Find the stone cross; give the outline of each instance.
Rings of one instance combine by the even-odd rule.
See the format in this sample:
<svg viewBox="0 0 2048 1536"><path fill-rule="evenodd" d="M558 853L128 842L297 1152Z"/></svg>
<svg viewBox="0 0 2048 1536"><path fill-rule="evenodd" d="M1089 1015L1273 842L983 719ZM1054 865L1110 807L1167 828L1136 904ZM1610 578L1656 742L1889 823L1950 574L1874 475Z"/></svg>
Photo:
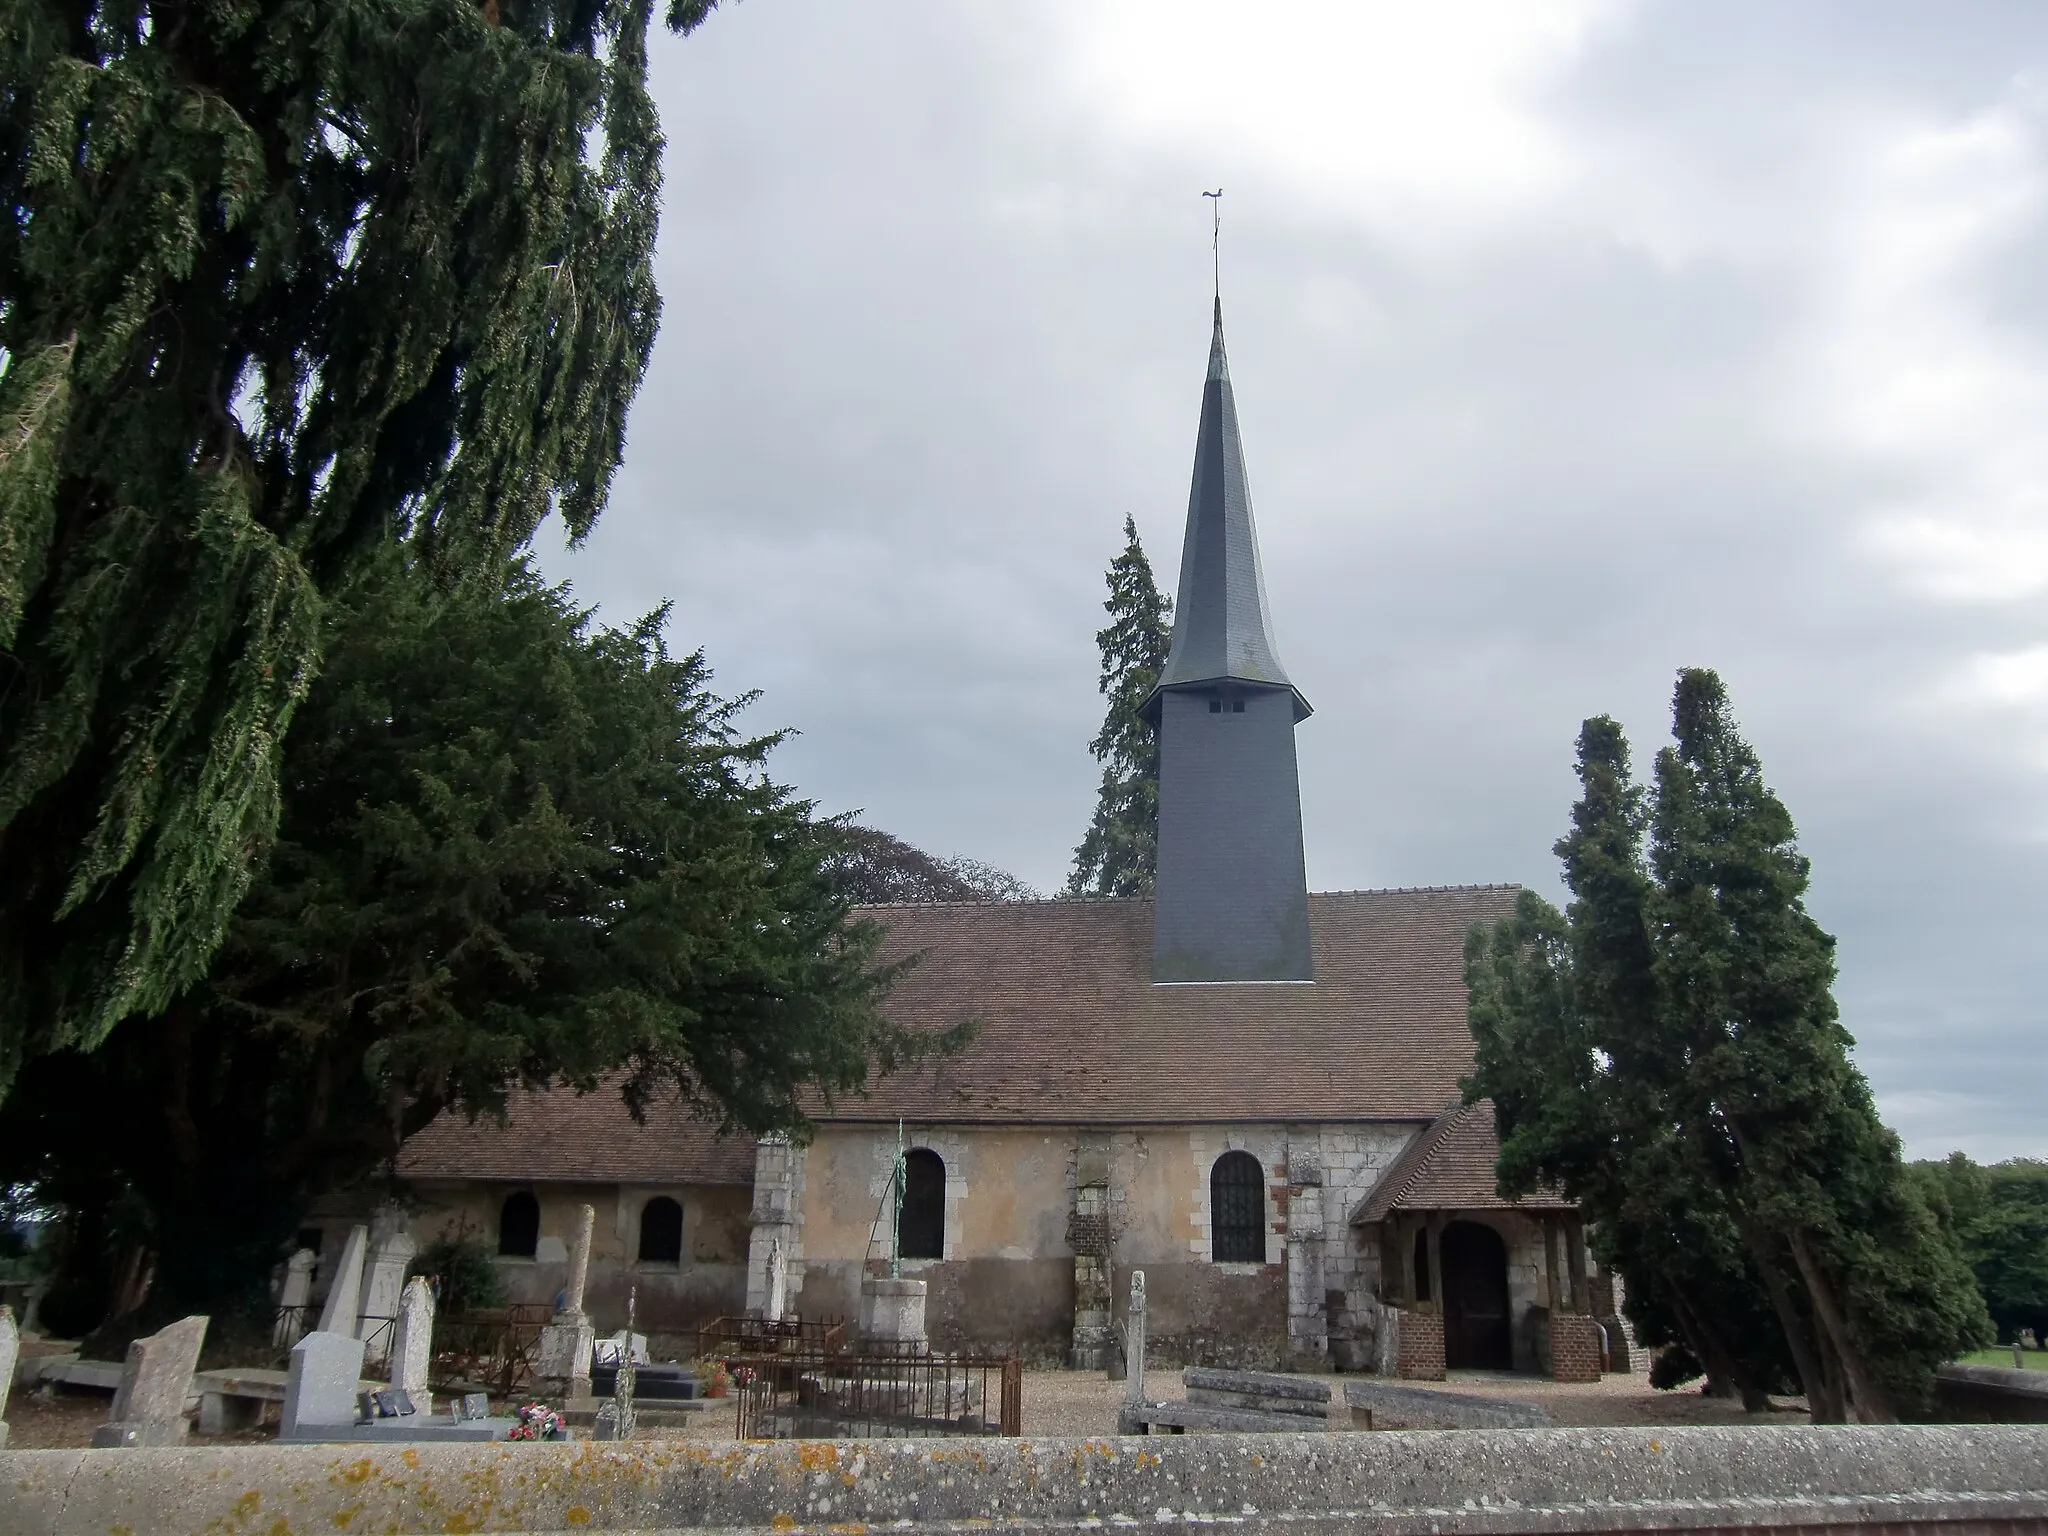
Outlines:
<svg viewBox="0 0 2048 1536"><path fill-rule="evenodd" d="M377 1361L388 1358L394 1323L405 1282L406 1270L417 1251L417 1244L407 1233L397 1232L385 1236L372 1245L365 1273L361 1319L356 1332L365 1339L369 1357Z"/></svg>
<svg viewBox="0 0 2048 1536"><path fill-rule="evenodd" d="M363 1342L351 1335L321 1330L307 1334L292 1348L280 1424L279 1439L290 1440L310 1433L316 1439L322 1430L356 1422L356 1395L363 1362Z"/></svg>
<svg viewBox="0 0 2048 1536"><path fill-rule="evenodd" d="M578 1222L574 1244L572 1248L564 1312L572 1319L581 1317L584 1312L584 1303L595 1218L594 1206L583 1204L578 1211Z"/></svg>
<svg viewBox="0 0 2048 1536"><path fill-rule="evenodd" d="M1125 1327L1127 1367L1126 1398L1129 1403L1142 1404L1145 1400L1146 1296L1144 1271L1134 1270L1131 1276L1129 1309Z"/></svg>
<svg viewBox="0 0 2048 1536"><path fill-rule="evenodd" d="M18 1356L19 1333L11 1307L0 1305L0 1449L5 1449L8 1438L8 1428L5 1418L6 1407Z"/></svg>
<svg viewBox="0 0 2048 1536"><path fill-rule="evenodd" d="M178 1445L186 1438L185 1406L208 1323L206 1316L189 1316L148 1337L135 1339L129 1347L109 1421L94 1429L91 1444L96 1448Z"/></svg>
<svg viewBox="0 0 2048 1536"><path fill-rule="evenodd" d="M317 1257L310 1248L301 1248L292 1254L288 1264L280 1301L280 1312L274 1342L279 1348L289 1348L307 1329L308 1319L306 1315Z"/></svg>
<svg viewBox="0 0 2048 1536"><path fill-rule="evenodd" d="M435 1304L425 1279L416 1276L406 1284L399 1303L388 1362L390 1388L407 1393L420 1414L432 1413L428 1379L431 1359Z"/></svg>
<svg viewBox="0 0 2048 1536"><path fill-rule="evenodd" d="M361 1314L361 1284L368 1240L368 1228L362 1224L351 1228L332 1279L320 1320L319 1331L352 1334L356 1332Z"/></svg>

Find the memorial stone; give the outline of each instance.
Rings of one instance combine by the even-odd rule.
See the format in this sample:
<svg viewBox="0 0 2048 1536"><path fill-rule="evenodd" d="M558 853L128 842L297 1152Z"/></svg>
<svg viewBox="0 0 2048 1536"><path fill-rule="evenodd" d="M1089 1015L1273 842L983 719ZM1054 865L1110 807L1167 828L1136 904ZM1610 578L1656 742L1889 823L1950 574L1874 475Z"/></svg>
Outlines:
<svg viewBox="0 0 2048 1536"><path fill-rule="evenodd" d="M357 1332L365 1340L367 1359L377 1362L388 1361L395 1339L395 1325L408 1267L417 1252L417 1243L405 1232L394 1232L381 1237L370 1246L363 1289L362 1315Z"/></svg>
<svg viewBox="0 0 2048 1536"><path fill-rule="evenodd" d="M1134 1406L1145 1401L1146 1304L1145 1277L1143 1271L1134 1270L1131 1276L1129 1310L1125 1325L1126 1387L1126 1401Z"/></svg>
<svg viewBox="0 0 2048 1536"><path fill-rule="evenodd" d="M8 1428L5 1415L19 1350L19 1331L10 1306L0 1305L0 1449L5 1449L8 1438Z"/></svg>
<svg viewBox="0 0 2048 1536"><path fill-rule="evenodd" d="M421 1413L432 1413L432 1400L428 1388L435 1310L432 1294L424 1278L416 1276L407 1283L400 1298L389 1360L389 1381L393 1390L405 1393Z"/></svg>
<svg viewBox="0 0 2048 1536"><path fill-rule="evenodd" d="M590 1398L590 1371L595 1332L583 1308L595 1212L591 1204L581 1206L563 1307L542 1331L535 1373L558 1390L565 1390L572 1403L582 1403Z"/></svg>
<svg viewBox="0 0 2048 1536"><path fill-rule="evenodd" d="M357 1225L350 1230L332 1279L320 1320L319 1332L355 1334L361 1314L361 1287L368 1240L367 1226Z"/></svg>
<svg viewBox="0 0 2048 1536"><path fill-rule="evenodd" d="M299 1248L288 1260L274 1342L278 1347L288 1349L307 1330L310 1320L308 1316L313 1275L318 1258L310 1248Z"/></svg>
<svg viewBox="0 0 2048 1536"><path fill-rule="evenodd" d="M150 1336L134 1340L129 1347L109 1421L94 1429L91 1442L95 1448L178 1445L186 1439L185 1407L208 1322L206 1316L189 1316Z"/></svg>
<svg viewBox="0 0 2048 1536"><path fill-rule="evenodd" d="M291 1350L279 1435L280 1440L319 1438L336 1427L353 1425L357 1418L356 1396L363 1363L363 1342L350 1334L321 1330L305 1335Z"/></svg>

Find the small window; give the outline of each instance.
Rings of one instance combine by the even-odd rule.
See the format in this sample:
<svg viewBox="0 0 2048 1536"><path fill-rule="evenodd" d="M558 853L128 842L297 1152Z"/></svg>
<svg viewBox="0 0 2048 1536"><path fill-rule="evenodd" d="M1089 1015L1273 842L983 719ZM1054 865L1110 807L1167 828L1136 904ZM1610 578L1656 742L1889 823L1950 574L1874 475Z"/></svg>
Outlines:
<svg viewBox="0 0 2048 1536"><path fill-rule="evenodd" d="M944 1259L945 1171L943 1160L929 1149L917 1148L906 1154L904 1196L899 1219L897 1252L901 1258Z"/></svg>
<svg viewBox="0 0 2048 1536"><path fill-rule="evenodd" d="M507 1196L501 1208L498 1247L500 1256L534 1258L537 1248L540 1212L537 1199L532 1193L521 1191Z"/></svg>
<svg viewBox="0 0 2048 1536"><path fill-rule="evenodd" d="M1209 701L1208 707L1209 713L1222 713L1222 701L1213 699Z"/></svg>
<svg viewBox="0 0 2048 1536"><path fill-rule="evenodd" d="M646 1202L641 1211L638 1248L638 1259L644 1263L680 1263L682 1253L683 1211L679 1203L670 1197L656 1197Z"/></svg>
<svg viewBox="0 0 2048 1536"><path fill-rule="evenodd" d="M1232 713L1245 713L1245 706L1242 700L1232 701L1231 710Z"/></svg>
<svg viewBox="0 0 2048 1536"><path fill-rule="evenodd" d="M1265 1262L1264 1177L1260 1162L1248 1152L1234 1150L1224 1153L1212 1167L1210 1192L1212 1255L1213 1262Z"/></svg>

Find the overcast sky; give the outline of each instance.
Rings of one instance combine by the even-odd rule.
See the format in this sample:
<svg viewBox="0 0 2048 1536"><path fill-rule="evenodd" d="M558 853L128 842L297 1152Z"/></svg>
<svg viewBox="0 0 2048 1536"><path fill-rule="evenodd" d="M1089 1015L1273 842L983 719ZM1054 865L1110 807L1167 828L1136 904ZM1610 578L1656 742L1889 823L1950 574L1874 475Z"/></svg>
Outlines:
<svg viewBox="0 0 2048 1536"><path fill-rule="evenodd" d="M2041 5L1200 4L745 1L653 53L669 153L659 272L666 317L610 510L581 551L544 535L543 562L615 622L673 597L675 644L706 647L725 690L762 689L755 724L798 727L778 772L829 808L1057 888L1092 808L1102 573L1133 513L1164 587L1174 586L1208 337L1210 188L1224 187L1223 289L1233 372L1281 655L1317 713L1298 730L1310 885L1324 889L1518 880L1553 895L1578 722L1596 712L1620 717L1644 766L1665 738L1675 669L1717 667L1815 866L1811 910L1840 940L1840 1001L1886 1115L1915 1154L2043 1155L2044 896L2048 882L2048 16Z"/></svg>

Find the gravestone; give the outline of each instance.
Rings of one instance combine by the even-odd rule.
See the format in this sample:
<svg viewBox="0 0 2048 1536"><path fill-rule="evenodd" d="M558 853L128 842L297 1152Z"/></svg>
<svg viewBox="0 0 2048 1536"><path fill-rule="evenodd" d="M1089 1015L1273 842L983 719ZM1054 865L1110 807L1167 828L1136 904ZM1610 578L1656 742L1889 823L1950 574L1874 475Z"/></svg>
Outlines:
<svg viewBox="0 0 2048 1536"><path fill-rule="evenodd" d="M432 1295L423 1277L414 1277L406 1285L400 1299L389 1359L391 1389L406 1394L420 1413L432 1413L432 1400L428 1388L435 1309Z"/></svg>
<svg viewBox="0 0 2048 1536"><path fill-rule="evenodd" d="M322 1438L337 1427L354 1425L357 1417L356 1395L363 1362L364 1342L350 1334L320 1330L304 1335L292 1349L278 1439Z"/></svg>
<svg viewBox="0 0 2048 1536"><path fill-rule="evenodd" d="M1125 1327L1126 1401L1132 1405L1142 1404L1145 1398L1146 1299L1144 1271L1134 1270L1131 1275L1129 1309Z"/></svg>
<svg viewBox="0 0 2048 1536"><path fill-rule="evenodd" d="M8 1438L8 1428L5 1417L7 1402L16 1366L19 1347L19 1332L10 1306L0 1305L0 1449L5 1449Z"/></svg>
<svg viewBox="0 0 2048 1536"><path fill-rule="evenodd" d="M307 1315L317 1257L310 1248L300 1248L289 1258L280 1303L280 1308L274 1340L276 1347L288 1349L308 1328L309 1319Z"/></svg>
<svg viewBox="0 0 2048 1536"><path fill-rule="evenodd" d="M388 1360L394 1341L395 1322L409 1264L417 1252L417 1243L403 1231L386 1234L370 1246L364 1276L361 1318L356 1333L365 1340L367 1359L378 1362Z"/></svg>
<svg viewBox="0 0 2048 1536"><path fill-rule="evenodd" d="M185 1440L188 1426L183 1413L209 1318L191 1315L150 1336L134 1340L129 1347L109 1421L95 1428L90 1442L96 1448L178 1445Z"/></svg>
<svg viewBox="0 0 2048 1536"><path fill-rule="evenodd" d="M319 1324L319 1332L355 1334L361 1314L361 1286L368 1239L367 1226L357 1225L350 1230L332 1279Z"/></svg>
<svg viewBox="0 0 2048 1536"><path fill-rule="evenodd" d="M626 1344L620 1354L611 1399L598 1410L594 1439L625 1442L633 1438L636 1423L635 1396L637 1368L632 1344L637 1292L636 1288L629 1289L626 1326L623 1336Z"/></svg>

